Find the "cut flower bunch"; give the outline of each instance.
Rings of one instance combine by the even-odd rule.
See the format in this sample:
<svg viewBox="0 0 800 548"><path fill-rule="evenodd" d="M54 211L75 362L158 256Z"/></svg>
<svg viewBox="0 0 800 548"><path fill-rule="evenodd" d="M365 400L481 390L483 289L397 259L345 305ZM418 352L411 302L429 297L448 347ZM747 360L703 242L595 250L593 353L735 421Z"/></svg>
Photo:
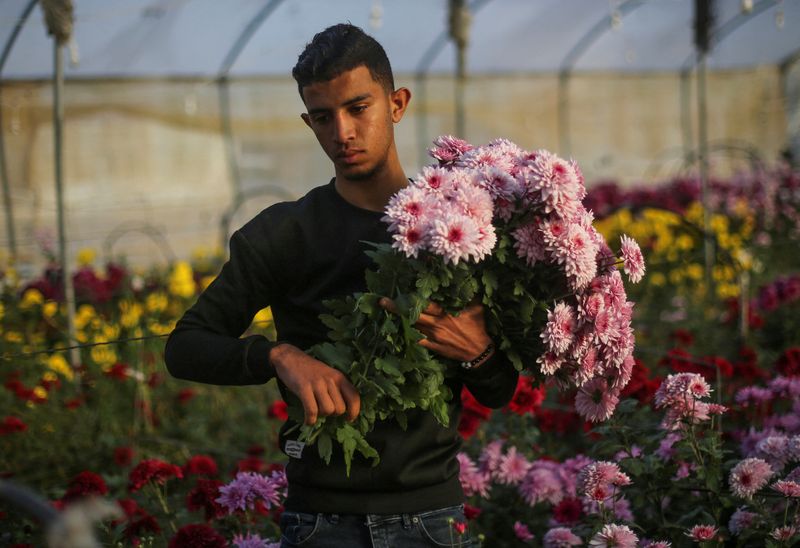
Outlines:
<svg viewBox="0 0 800 548"><path fill-rule="evenodd" d="M378 269L366 272L367 292L326 303L332 313L321 317L330 330L330 341L311 348L311 354L345 373L362 396L361 413L353 424L340 417L329 417L301 428L301 440L317 444L320 455L329 463L335 440L342 445L348 472L356 450L377 464L379 456L365 438L376 420L396 420L405 428L407 410L417 408L431 412L443 426L449 423L448 402L453 395L444 380L459 370L453 362L435 355L417 343L424 337L414 326L422 310L432 301L453 315L475 301L483 303L488 332L505 358L540 382L551 381L563 389L578 387L575 408L585 419L596 422L609 419L632 373L634 338L630 323L633 303L628 302L618 266L621 262L631 282L639 282L646 270L639 246L632 238L621 236L619 258L592 224L593 216L581 203L586 193L582 174L575 161L567 161L546 150L527 152L508 140L498 139L478 148L448 135L436 139L430 153L439 163L425 168L407 186L391 198L384 214L394 241L390 244L375 244L370 254ZM377 302L387 296L396 304L397 314L387 312ZM302 410L292 409L293 417L301 423Z"/></svg>

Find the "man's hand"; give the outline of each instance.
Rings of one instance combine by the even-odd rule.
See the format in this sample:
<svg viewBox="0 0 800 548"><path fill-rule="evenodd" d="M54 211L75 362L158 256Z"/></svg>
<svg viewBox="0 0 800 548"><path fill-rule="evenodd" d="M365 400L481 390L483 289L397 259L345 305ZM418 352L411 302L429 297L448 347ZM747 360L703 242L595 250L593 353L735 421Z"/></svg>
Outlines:
<svg viewBox="0 0 800 548"><path fill-rule="evenodd" d="M318 416L341 415L347 412L347 421L354 421L360 410L360 395L343 373L310 356L291 344L283 343L272 348L269 354L269 358L276 371L277 375L290 391L300 398L305 414L305 424L311 425L315 424Z"/></svg>
<svg viewBox="0 0 800 548"><path fill-rule="evenodd" d="M480 355L492 341L486 331L482 303L475 302L466 307L457 317L445 313L440 305L431 302L421 314L415 326L426 337L418 343L424 347L442 356L460 361L470 361ZM384 308L396 314L397 310L393 301L387 298L382 298L378 303Z"/></svg>

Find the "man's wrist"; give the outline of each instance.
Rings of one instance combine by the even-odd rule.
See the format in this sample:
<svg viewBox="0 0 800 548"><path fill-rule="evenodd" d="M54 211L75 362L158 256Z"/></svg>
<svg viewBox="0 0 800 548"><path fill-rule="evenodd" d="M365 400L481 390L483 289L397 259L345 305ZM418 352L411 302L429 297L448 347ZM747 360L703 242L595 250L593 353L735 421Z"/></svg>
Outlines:
<svg viewBox="0 0 800 548"><path fill-rule="evenodd" d="M496 350L494 344L491 340L485 349L477 356L471 360L461 362L461 367L466 370L470 370L479 367L489 360L494 354Z"/></svg>

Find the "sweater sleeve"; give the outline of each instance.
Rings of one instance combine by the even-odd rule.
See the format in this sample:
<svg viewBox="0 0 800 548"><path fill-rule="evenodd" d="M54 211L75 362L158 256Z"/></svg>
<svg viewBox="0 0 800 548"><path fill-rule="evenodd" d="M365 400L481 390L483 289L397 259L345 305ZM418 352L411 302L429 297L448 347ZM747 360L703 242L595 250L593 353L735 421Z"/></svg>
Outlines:
<svg viewBox="0 0 800 548"><path fill-rule="evenodd" d="M177 323L166 344L165 360L168 371L177 378L211 384L228 385L262 384L275 376L274 368L269 364L268 354L273 344L261 334L240 338L258 311L270 305L276 285L262 252L257 251L240 230L232 235L230 242L230 258L217 277L199 297L197 301Z"/></svg>
<svg viewBox="0 0 800 548"><path fill-rule="evenodd" d="M478 402L487 407L496 409L504 406L510 402L516 390L519 375L511 362L507 360L500 351L496 351L490 359L480 366L471 370L464 370L461 374L461 379Z"/></svg>

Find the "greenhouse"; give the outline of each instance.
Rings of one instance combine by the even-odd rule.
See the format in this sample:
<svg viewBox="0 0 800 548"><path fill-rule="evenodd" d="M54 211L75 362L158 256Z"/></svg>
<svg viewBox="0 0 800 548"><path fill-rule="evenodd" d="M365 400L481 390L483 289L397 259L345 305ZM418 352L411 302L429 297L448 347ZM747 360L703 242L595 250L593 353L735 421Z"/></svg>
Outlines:
<svg viewBox="0 0 800 548"><path fill-rule="evenodd" d="M0 176L3 204L0 226L0 546L310 546L347 515L366 516L373 546L800 546L800 110L800 0L4 0L0 5ZM293 75L318 32L341 23L356 25L383 46L394 81L389 90L368 61L366 84L385 91L392 117L375 123L392 134L386 161L365 175L352 175L373 151L329 152L343 137L326 133L319 111L361 127L356 111L326 103L360 74L350 66L302 84ZM309 406L272 351L289 346L333 371L346 399L309 421ZM465 509L439 524L430 516L445 488L420 487L403 459L416 447L418 460L445 467ZM418 541L376 541L382 517L396 514ZM466 331L455 342L438 333L442 322ZM427 427L436 428L439 450L422 444ZM345 267L358 270L358 281L341 284ZM68 524L80 522L90 536L81 541ZM517 387L502 397L503 382Z"/></svg>

